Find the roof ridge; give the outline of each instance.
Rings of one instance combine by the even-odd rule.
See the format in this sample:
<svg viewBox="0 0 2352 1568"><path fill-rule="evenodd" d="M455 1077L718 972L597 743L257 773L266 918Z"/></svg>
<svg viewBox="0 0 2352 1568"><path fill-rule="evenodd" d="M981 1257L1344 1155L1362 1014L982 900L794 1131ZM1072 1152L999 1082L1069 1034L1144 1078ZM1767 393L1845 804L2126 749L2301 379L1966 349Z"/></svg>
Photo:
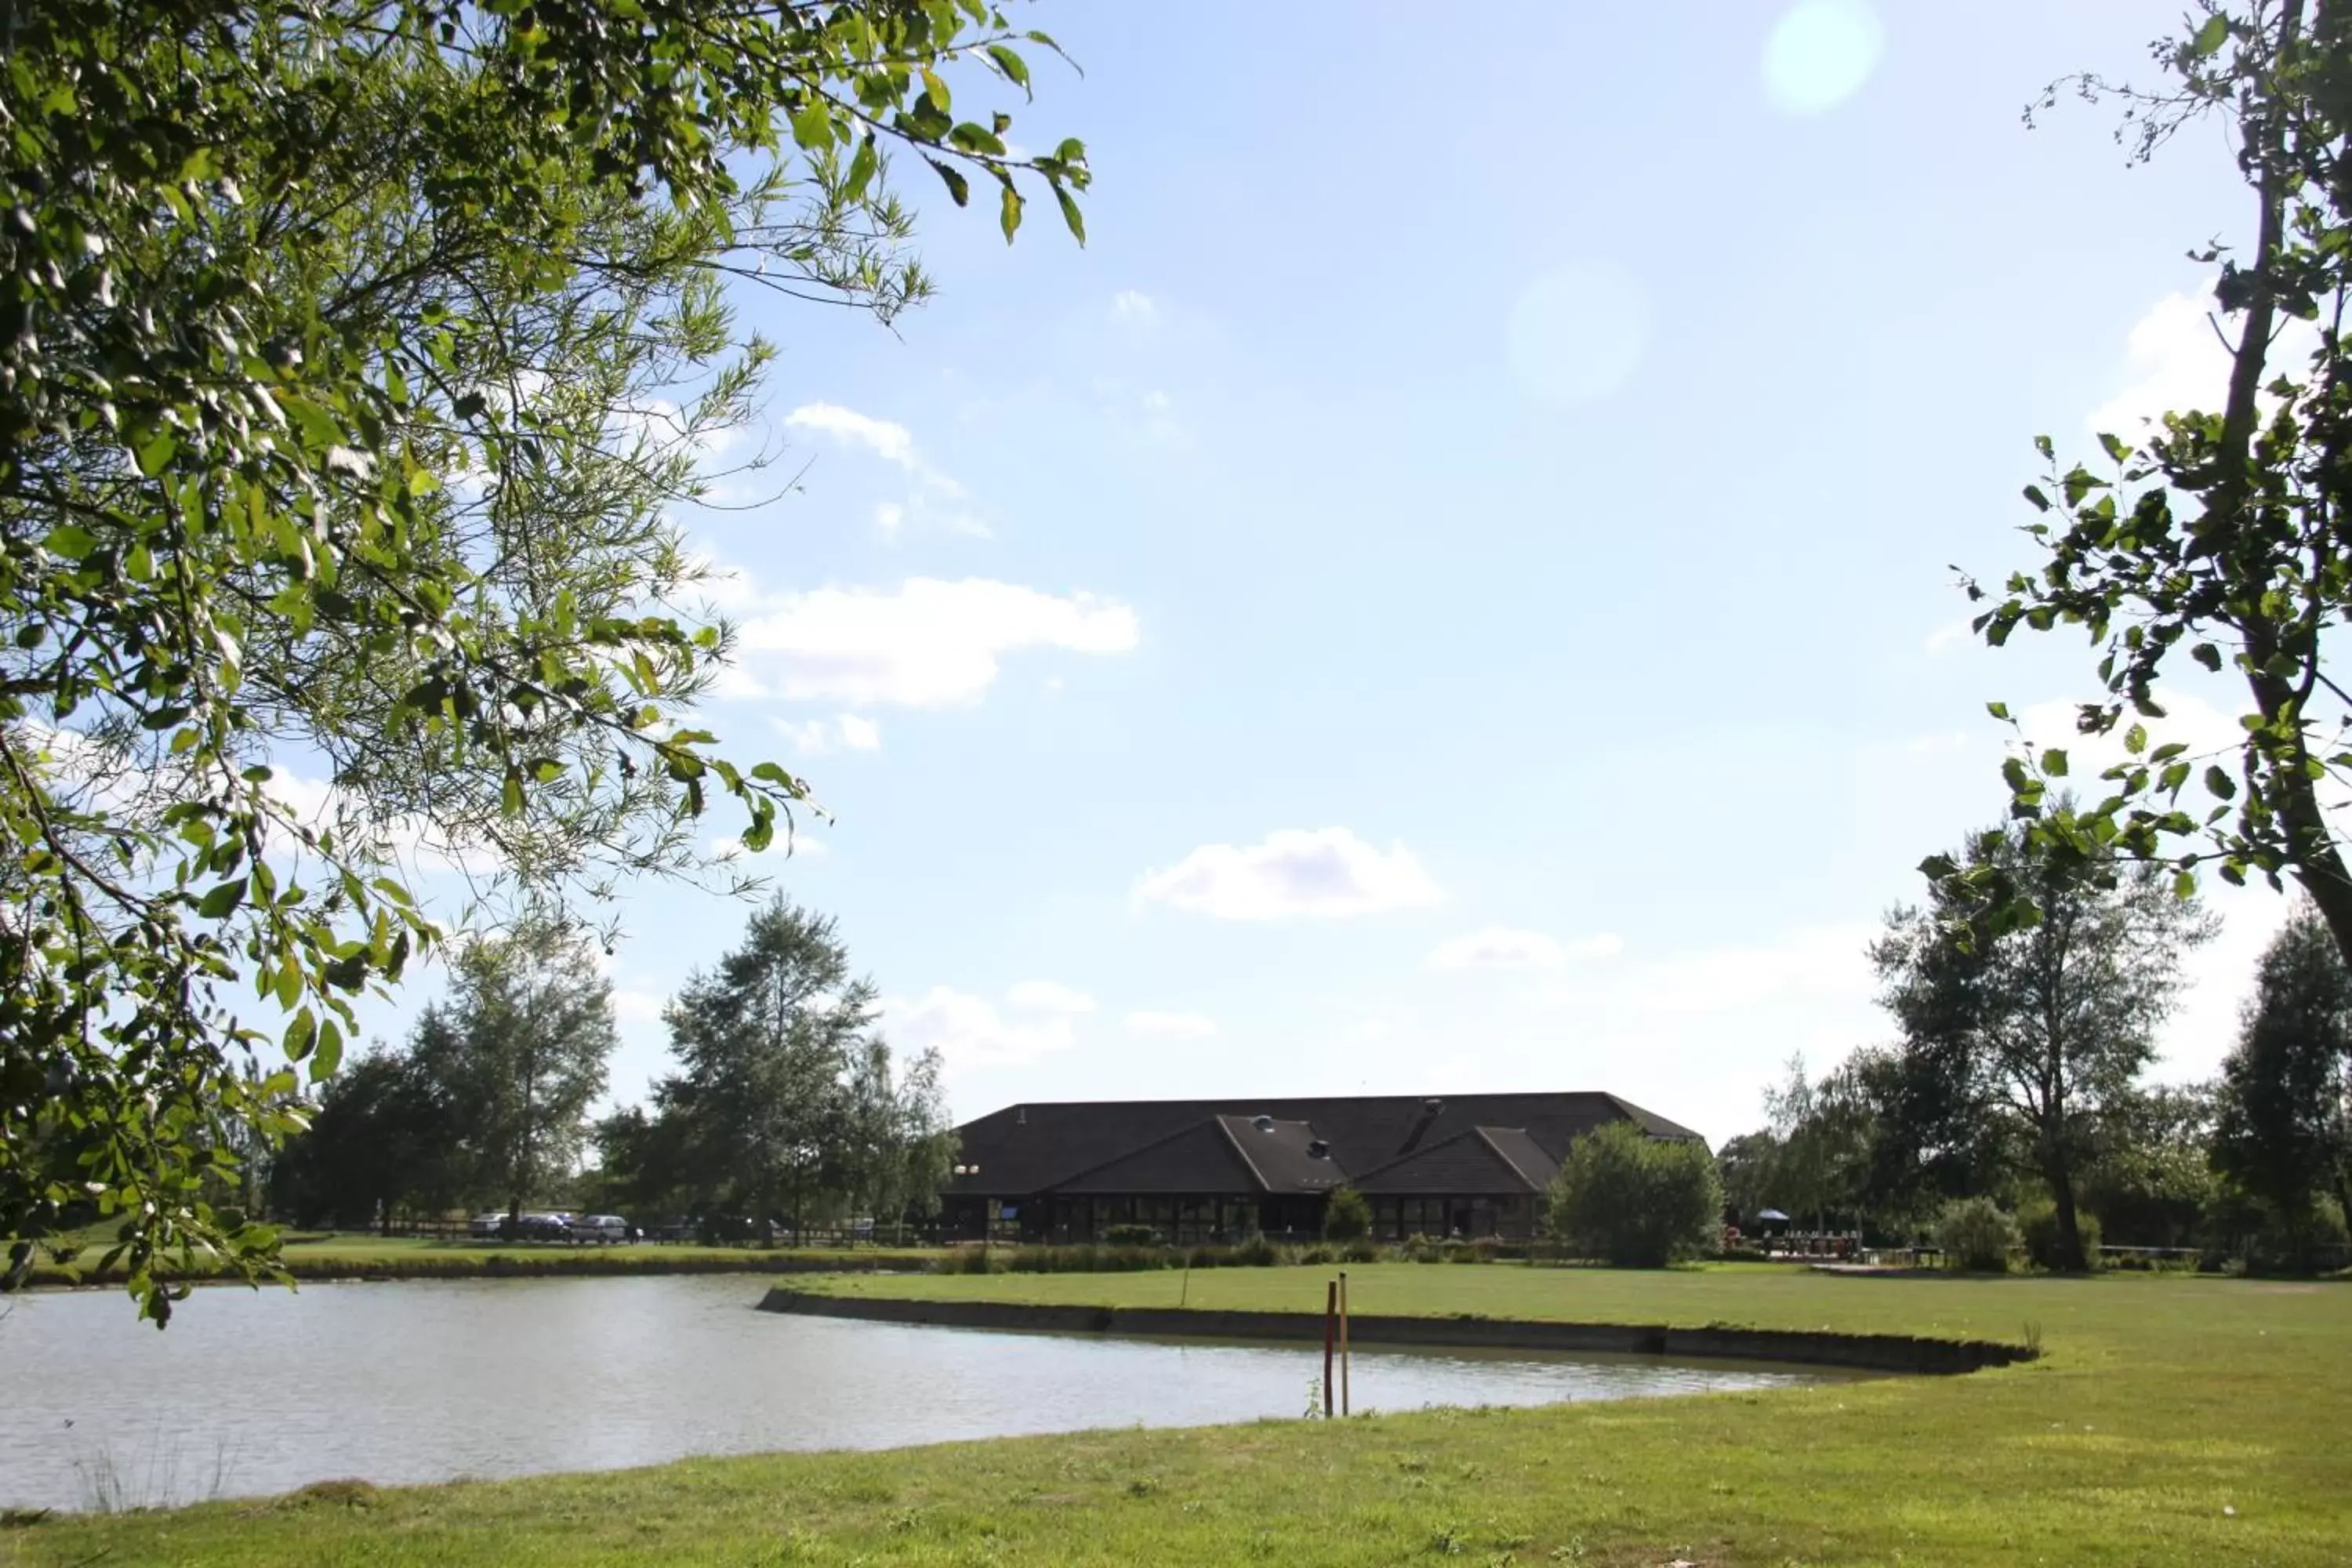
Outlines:
<svg viewBox="0 0 2352 1568"><path fill-rule="evenodd" d="M1201 1123L1196 1121L1187 1123L1156 1139L1125 1149L1108 1158L1057 1176L1037 1190L1047 1192L1128 1161L1197 1131ZM1262 1185L1265 1185L1264 1177L1244 1152L1242 1158ZM1222 1131L1222 1120L1213 1115L1203 1120L1218 1123Z"/></svg>
<svg viewBox="0 0 2352 1568"><path fill-rule="evenodd" d="M1533 1139L1526 1128L1507 1128L1491 1127L1481 1124L1470 1130L1478 1136L1495 1154L1533 1188L1539 1190L1547 1184L1528 1171L1492 1134L1498 1132L1514 1132L1531 1142Z"/></svg>
<svg viewBox="0 0 2352 1568"><path fill-rule="evenodd" d="M1357 1179L1366 1180L1399 1166L1427 1156L1476 1133L1479 1129L1474 1127L1465 1129L1434 1143L1423 1144L1398 1155L1381 1164L1357 1173Z"/></svg>
<svg viewBox="0 0 2352 1568"><path fill-rule="evenodd" d="M1275 1191L1274 1185L1229 1123L1238 1118L1236 1113L1214 1112L1210 1118L1223 1134L1227 1142L1257 1182L1261 1189L1270 1194Z"/></svg>

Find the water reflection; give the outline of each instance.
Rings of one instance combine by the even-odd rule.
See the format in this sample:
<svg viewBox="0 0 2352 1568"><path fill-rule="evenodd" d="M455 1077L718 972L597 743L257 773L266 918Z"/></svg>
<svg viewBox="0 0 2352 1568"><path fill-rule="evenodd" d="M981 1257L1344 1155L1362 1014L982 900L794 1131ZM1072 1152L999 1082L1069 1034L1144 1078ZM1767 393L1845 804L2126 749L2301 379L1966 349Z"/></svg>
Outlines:
<svg viewBox="0 0 2352 1568"><path fill-rule="evenodd" d="M728 1276L577 1280L411 1282L202 1293L163 1334L135 1322L118 1292L19 1297L0 1328L0 1507L142 1506L286 1490L321 1479L357 1477L385 1484L626 1467L699 1455L830 1447L878 1447L959 1438L1137 1425L1183 1426L1300 1415L1320 1365L1315 1348L945 1330L764 1314L750 1310L763 1284ZM1351 1381L1356 1409L1396 1410L1436 1404L1520 1405L1775 1385L1814 1380L1789 1370L1678 1366L1639 1358L1561 1359L1518 1352L1359 1351Z"/></svg>

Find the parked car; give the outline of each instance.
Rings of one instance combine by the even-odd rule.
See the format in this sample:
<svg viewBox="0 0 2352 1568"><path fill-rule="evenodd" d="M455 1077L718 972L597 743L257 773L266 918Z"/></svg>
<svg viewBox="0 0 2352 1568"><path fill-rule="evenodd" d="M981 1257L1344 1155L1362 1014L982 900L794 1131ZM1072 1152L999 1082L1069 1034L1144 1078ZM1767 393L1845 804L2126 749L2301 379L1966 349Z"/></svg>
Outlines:
<svg viewBox="0 0 2352 1568"><path fill-rule="evenodd" d="M502 1235L507 1216L504 1212L494 1212L473 1215L468 1222L468 1235L473 1239L497 1239Z"/></svg>
<svg viewBox="0 0 2352 1568"><path fill-rule="evenodd" d="M592 1215L578 1218L571 1227L571 1237L576 1240L611 1244L628 1242L632 1237L631 1226L624 1217L608 1215Z"/></svg>
<svg viewBox="0 0 2352 1568"><path fill-rule="evenodd" d="M566 1215L550 1213L532 1213L520 1215L517 1228L518 1238L525 1240L557 1241L571 1239L572 1227Z"/></svg>

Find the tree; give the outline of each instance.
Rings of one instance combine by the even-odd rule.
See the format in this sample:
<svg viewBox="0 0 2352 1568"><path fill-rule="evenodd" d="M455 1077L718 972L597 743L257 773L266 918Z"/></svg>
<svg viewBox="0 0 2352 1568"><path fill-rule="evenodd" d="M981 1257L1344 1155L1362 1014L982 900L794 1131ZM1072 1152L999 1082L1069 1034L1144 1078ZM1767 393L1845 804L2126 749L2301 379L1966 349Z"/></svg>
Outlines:
<svg viewBox="0 0 2352 1568"><path fill-rule="evenodd" d="M694 566L669 521L708 436L744 417L769 346L737 333L721 289L730 280L890 314L925 294L887 153L921 155L960 205L980 178L1009 239L1030 192L1050 193L1075 234L1088 172L1079 142L1017 154L1006 114L950 98L1028 89L1027 35L987 5L856 0L830 5L409 0L48 0L9 9L0 144L0 828L18 848L0 869L0 1234L15 1272L85 1195L120 1216L131 1289L159 1323L200 1254L266 1272L269 1238L225 1227L202 1194L238 1122L269 1143L299 1126L291 1065L331 1075L362 992L392 984L438 931L411 885L417 857L454 850L524 881L601 891L615 875L692 868L695 818L716 788L746 813L745 844L763 845L806 788L780 766L735 764L683 716L729 649L725 626L692 607Z"/></svg>
<svg viewBox="0 0 2352 1568"><path fill-rule="evenodd" d="M810 1199L845 1189L855 1178L849 1077L870 1039L877 995L870 981L851 978L848 955L833 921L778 899L751 917L741 946L725 955L714 972L691 978L665 1013L679 1071L654 1088L657 1121L670 1124L681 1162L677 1182L708 1215L761 1220L791 1215L797 1233Z"/></svg>
<svg viewBox="0 0 2352 1568"><path fill-rule="evenodd" d="M2186 36L2154 47L2169 83L2153 91L2072 78L2085 98L2121 97L2134 156L2144 162L2187 123L2216 115L2230 128L2252 207L2252 232L2242 247L2208 247L2218 316L2234 335L2231 372L2219 409L2175 411L2141 437L2103 434L2101 471L2059 459L2047 436L2036 443L2050 472L2024 493L2039 515L2028 531L2043 559L2037 572L2018 572L1972 625L1994 647L2018 630L2080 626L2099 648L2103 699L2080 706L2076 728L2088 736L2122 735L2125 759L2103 772L2107 792L2088 805L2050 797L2071 766L2063 749L2024 747L2004 764L2015 806L2036 849L2111 874L2126 860L2170 863L2185 895L2201 861L2234 883L2256 873L2278 888L2291 876L2312 899L2341 954L2352 959L2352 882L2326 802L2352 773L2347 690L2326 669L2328 636L2352 611L2352 554L2343 548L2346 455L2352 447L2352 387L2338 327L2352 299L2352 19L2340 8L2292 0L2200 0ZM2242 731L2217 751L2165 734L2161 679L2184 659L2243 680ZM1937 857L1924 868L1934 877L1967 877L2003 925L2032 920L2036 901L1996 858ZM2281 363L2283 326L2295 320L2320 324L2307 363Z"/></svg>
<svg viewBox="0 0 2352 1568"><path fill-rule="evenodd" d="M575 1171L586 1139L588 1108L605 1088L607 1060L617 1044L608 984L598 969L592 938L576 927L535 920L508 936L477 939L456 953L448 1000L426 1008L414 1030L410 1050L417 1070L446 1098L464 1136L471 1190L491 1196L517 1220L524 1206Z"/></svg>
<svg viewBox="0 0 2352 1568"><path fill-rule="evenodd" d="M1325 1239L1336 1242L1360 1241L1370 1235L1372 1220L1370 1207L1365 1196L1351 1187L1343 1186L1333 1191L1326 1203L1322 1232Z"/></svg>
<svg viewBox="0 0 2352 1568"><path fill-rule="evenodd" d="M1934 1054L1965 1076L1967 1099L1990 1118L2007 1121L2028 1147L2057 1214L2059 1259L2070 1269L2086 1267L2077 1215L2078 1184L2103 1115L2124 1100L2154 1052L2154 1035L2178 994L2180 952L2210 937L2212 928L2194 899L2180 899L2159 867L2082 862L2038 852L2029 830L2021 826L1976 836L1966 851L1972 868L1982 866L2031 896L2040 919L2022 928L2006 921L1982 879L1954 876L1935 882L1930 907L1895 910L1871 954L1885 987L1881 1001L1903 1029L1904 1050Z"/></svg>
<svg viewBox="0 0 2352 1568"><path fill-rule="evenodd" d="M2083 1190L2087 1207L2099 1216L2107 1241L2135 1246L2180 1247L2195 1245L2217 1195L2210 1158L2217 1107L2212 1085L2161 1086L2124 1095L2109 1110L2098 1133L2093 1162L2084 1175Z"/></svg>
<svg viewBox="0 0 2352 1568"><path fill-rule="evenodd" d="M380 1224L386 1234L404 1209L439 1212L461 1194L463 1174L459 1107L406 1050L377 1049L328 1080L309 1131L292 1142L273 1173L273 1197L278 1207L306 1226L326 1220Z"/></svg>
<svg viewBox="0 0 2352 1568"><path fill-rule="evenodd" d="M2352 975L2317 910L2307 905L2297 910L2262 957L2255 993L2246 1008L2238 1045L2224 1063L2212 1156L2215 1166L2263 1205L2291 1239L2313 1236L2316 1200L2325 1194L2352 1217ZM2309 1245L2290 1247L2308 1262Z"/></svg>
<svg viewBox="0 0 2352 1568"><path fill-rule="evenodd" d="M1763 1210L1773 1206L1772 1184L1779 1149L1778 1139L1768 1130L1735 1136L1715 1152L1718 1173L1724 1189L1727 1212L1731 1223L1743 1226L1749 1226Z"/></svg>
<svg viewBox="0 0 2352 1568"><path fill-rule="evenodd" d="M955 1152L955 1139L941 1085L943 1060L935 1049L923 1051L900 1073L895 1069L890 1046L879 1037L869 1037L855 1049L846 1094L846 1148L837 1163L847 1173L850 1198L878 1224L902 1225L908 1217L929 1217L940 1207L940 1187L949 1174Z"/></svg>
<svg viewBox="0 0 2352 1568"><path fill-rule="evenodd" d="M1702 1143L1651 1139L1630 1122L1612 1122L1576 1141L1548 1192L1547 1222L1553 1234L1570 1247L1619 1266L1657 1268L1711 1250L1720 1239L1723 1189L1711 1154Z"/></svg>

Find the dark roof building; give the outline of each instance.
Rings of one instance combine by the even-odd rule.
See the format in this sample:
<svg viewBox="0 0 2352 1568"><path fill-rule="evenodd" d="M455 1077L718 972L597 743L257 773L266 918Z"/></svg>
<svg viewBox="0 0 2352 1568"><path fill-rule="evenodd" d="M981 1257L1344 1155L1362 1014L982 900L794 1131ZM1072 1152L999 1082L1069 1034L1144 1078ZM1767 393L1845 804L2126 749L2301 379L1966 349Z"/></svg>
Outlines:
<svg viewBox="0 0 2352 1568"><path fill-rule="evenodd" d="M951 1234L1012 1236L1038 1240L1091 1240L1113 1226L1147 1225L1171 1241L1212 1240L1255 1229L1272 1235L1319 1233L1324 1199L1339 1186L1354 1186L1371 1202L1377 1236L1530 1235L1541 1196L1574 1139L1610 1122L1629 1121L1656 1139L1697 1140L1698 1133L1603 1092L1206 1100L1055 1102L1013 1105L959 1128L959 1152L944 1194L943 1220Z"/></svg>

